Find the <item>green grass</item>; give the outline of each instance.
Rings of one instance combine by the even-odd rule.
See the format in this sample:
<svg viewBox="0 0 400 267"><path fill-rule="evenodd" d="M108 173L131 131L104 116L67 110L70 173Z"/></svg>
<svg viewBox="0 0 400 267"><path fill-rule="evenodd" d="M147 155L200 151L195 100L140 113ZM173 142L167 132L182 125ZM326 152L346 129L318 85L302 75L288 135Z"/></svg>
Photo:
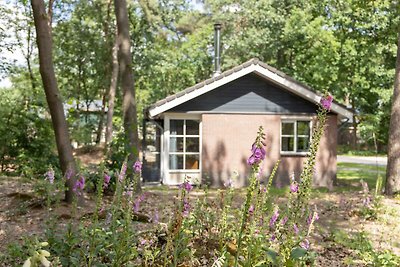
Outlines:
<svg viewBox="0 0 400 267"><path fill-rule="evenodd" d="M360 181L361 179L368 183L370 189L375 188L376 181L378 176L384 177L386 173L386 167L382 166L366 165L362 164L350 163L338 163L337 175L337 179L338 185L337 190L341 191L345 191L360 190Z"/></svg>

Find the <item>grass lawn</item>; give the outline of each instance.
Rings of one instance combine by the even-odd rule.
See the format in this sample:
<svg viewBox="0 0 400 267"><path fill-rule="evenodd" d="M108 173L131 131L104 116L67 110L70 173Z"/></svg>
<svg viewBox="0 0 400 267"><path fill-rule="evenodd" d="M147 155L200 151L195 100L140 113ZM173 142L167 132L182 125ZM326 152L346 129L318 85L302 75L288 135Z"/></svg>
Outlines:
<svg viewBox="0 0 400 267"><path fill-rule="evenodd" d="M361 164L351 163L338 163L337 170L337 180L338 186L335 190L346 191L359 190L361 185L360 184L361 179L368 183L369 189L374 189L375 187L378 176L385 177L386 173L386 166L378 166Z"/></svg>

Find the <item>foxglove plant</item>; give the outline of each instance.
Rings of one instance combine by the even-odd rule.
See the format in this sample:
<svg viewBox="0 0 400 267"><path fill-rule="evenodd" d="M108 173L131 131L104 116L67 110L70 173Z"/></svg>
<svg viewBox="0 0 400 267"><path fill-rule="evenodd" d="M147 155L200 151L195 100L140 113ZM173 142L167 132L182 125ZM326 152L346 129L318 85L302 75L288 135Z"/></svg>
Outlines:
<svg viewBox="0 0 400 267"><path fill-rule="evenodd" d="M264 191L268 191L272 179L269 180L266 189L262 188L255 190L259 187L259 183L256 177L260 175L261 164L265 157L266 153L263 142L264 136L261 126L255 142L252 146L251 155L246 162L251 166L252 171L249 178L250 184L248 188L245 202L243 206L241 222L236 240L237 246L235 253L235 266L242 265L247 266L251 266L267 262L271 264L281 266L289 264L291 262L300 260L307 256L310 248L309 236L312 231L314 222L319 219L317 211L309 212L308 206L314 170L319 143L324 131L327 114L330 110L333 99L331 95L327 95L320 100L320 107L317 114L317 122L312 134L312 140L306 162L300 177L299 182L293 178L289 187L290 194L288 202L286 206L286 210L280 210L278 206L272 209L272 201ZM267 253L265 257L255 252L258 246L262 246ZM265 217L269 219L265 224ZM242 246L245 239L246 246Z"/></svg>

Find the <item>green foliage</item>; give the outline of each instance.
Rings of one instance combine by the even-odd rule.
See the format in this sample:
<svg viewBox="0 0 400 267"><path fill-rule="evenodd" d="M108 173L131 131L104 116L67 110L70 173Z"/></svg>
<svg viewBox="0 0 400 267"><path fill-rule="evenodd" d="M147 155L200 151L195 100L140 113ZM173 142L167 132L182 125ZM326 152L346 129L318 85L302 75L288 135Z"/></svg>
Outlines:
<svg viewBox="0 0 400 267"><path fill-rule="evenodd" d="M14 81L18 87L11 89L0 90L0 157L1 171L12 171L30 178L34 175L45 172L49 164L57 167L58 163L55 151L54 136L51 122L49 119L46 109L42 107L41 103L43 95L29 89L25 90L23 86L27 86L17 75Z"/></svg>
<svg viewBox="0 0 400 267"><path fill-rule="evenodd" d="M371 244L371 242L368 238L368 234L365 232L357 232L350 235L344 232L340 231L336 231L332 234L334 242L352 250L356 256L353 258L351 257L345 260L349 263L347 264L352 264L356 262L356 260L363 265L372 266L398 266L400 263L400 257L395 254L389 250L382 250L384 251L375 250Z"/></svg>
<svg viewBox="0 0 400 267"><path fill-rule="evenodd" d="M364 195L363 200L362 206L359 212L361 216L368 220L373 220L377 219L379 214L382 209L382 194L381 196L382 188L382 182L383 180L381 176L378 176L376 183L375 189L373 194L371 194L367 183L361 180L361 183L363 190Z"/></svg>

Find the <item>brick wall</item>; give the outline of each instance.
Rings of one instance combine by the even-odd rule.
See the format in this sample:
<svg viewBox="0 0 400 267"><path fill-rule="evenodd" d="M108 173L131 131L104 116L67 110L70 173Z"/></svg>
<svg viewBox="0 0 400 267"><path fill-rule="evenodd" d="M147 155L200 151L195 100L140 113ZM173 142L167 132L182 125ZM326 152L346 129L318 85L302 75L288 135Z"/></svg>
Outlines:
<svg viewBox="0 0 400 267"><path fill-rule="evenodd" d="M250 154L251 145L254 141L259 126L262 125L266 131L267 156L263 168L263 179L266 180L277 160L281 158L281 163L274 181L275 186L283 186L289 183L290 174L294 172L296 177L299 177L305 157L301 156L280 156L280 126L281 120L280 115L259 115L237 114L202 114L202 182L208 181L212 186L220 186L230 177L238 175L238 179L234 182L238 186L243 186L247 184L247 177L250 170L246 163L246 161ZM335 115L331 115L328 119L328 124L320 145L320 149L318 153L316 169L314 180L315 186L324 186L331 187L335 181L336 175L336 154L337 132L337 119Z"/></svg>

